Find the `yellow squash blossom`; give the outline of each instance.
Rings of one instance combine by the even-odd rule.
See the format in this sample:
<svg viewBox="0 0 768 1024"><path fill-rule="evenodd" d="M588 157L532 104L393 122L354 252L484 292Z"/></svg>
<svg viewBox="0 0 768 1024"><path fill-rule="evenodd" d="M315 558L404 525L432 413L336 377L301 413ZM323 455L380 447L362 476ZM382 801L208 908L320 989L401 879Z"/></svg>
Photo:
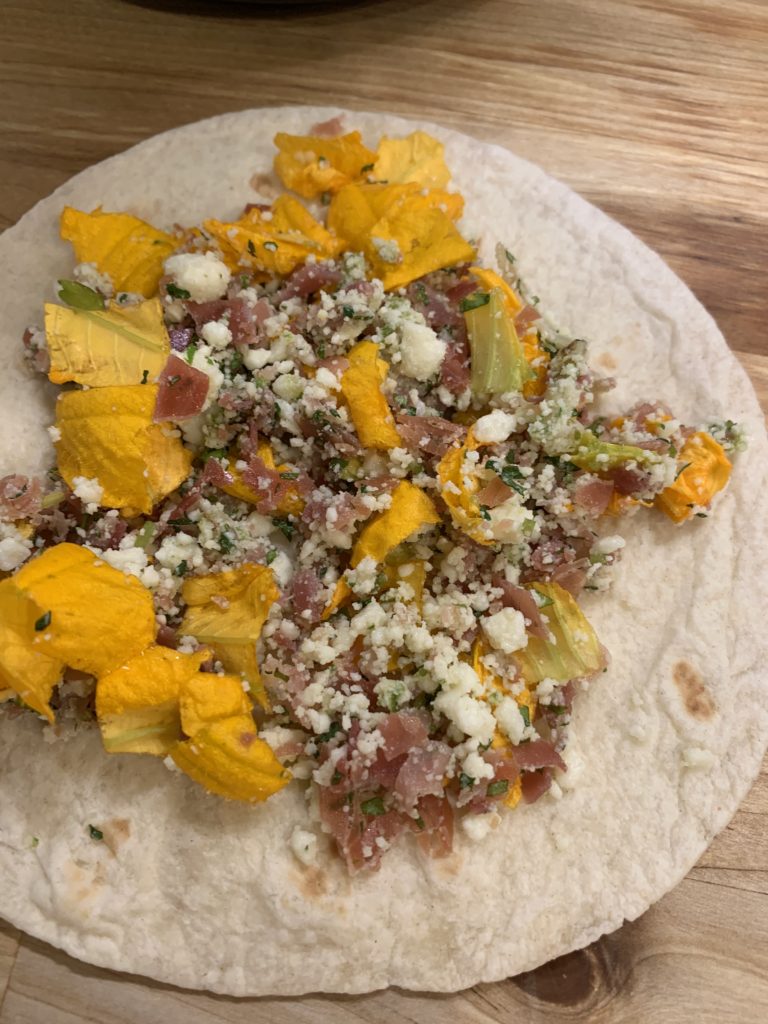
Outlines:
<svg viewBox="0 0 768 1024"><path fill-rule="evenodd" d="M210 792L228 798L251 803L264 801L284 787L291 779L291 773L282 766L267 743L258 737L253 719L249 714L219 719L203 726L189 739L177 743L169 753L177 767Z"/></svg>
<svg viewBox="0 0 768 1024"><path fill-rule="evenodd" d="M98 679L96 691L96 710L104 746L108 752L146 753L163 756L182 738L182 721L180 713L180 698L183 686L200 673L200 666L210 655L207 649L188 654L153 644L109 673Z"/></svg>
<svg viewBox="0 0 768 1024"><path fill-rule="evenodd" d="M366 558L370 558L377 564L381 564L396 547L422 527L440 522L440 516L430 497L410 481L404 480L393 490L391 506L365 525L353 548L349 566L354 569ZM338 582L333 597L323 613L325 620L342 605L352 592L343 576Z"/></svg>
<svg viewBox="0 0 768 1024"><path fill-rule="evenodd" d="M474 259L475 249L461 236L454 223L464 207L461 196L436 190L424 192L412 183L389 185L348 185L330 203L328 218L329 227L346 240L349 248L360 249L365 253L374 276L381 278L387 291L399 288L430 272Z"/></svg>
<svg viewBox="0 0 768 1024"><path fill-rule="evenodd" d="M437 468L441 496L447 507L455 526L479 544L488 545L494 543L488 527L488 522L483 516L476 495L480 489L480 484L475 471L476 464L465 461L467 453L477 451L479 446L470 427L464 442L461 446L449 449L440 461Z"/></svg>
<svg viewBox="0 0 768 1024"><path fill-rule="evenodd" d="M71 488L76 478L96 479L104 491L100 503L103 507L140 511L148 515L158 502L178 487L189 473L193 456L176 437L170 436L167 425L153 423L153 416L158 387L150 384L142 386L113 386L66 392L60 395L56 408L56 426L61 434L56 445L59 471Z"/></svg>
<svg viewBox="0 0 768 1024"><path fill-rule="evenodd" d="M95 264L98 271L108 275L116 291L136 293L146 297L152 297L157 291L165 260L176 249L178 242L174 237L129 214L104 212L100 208L88 213L65 206L60 219L60 236L72 244L78 262Z"/></svg>
<svg viewBox="0 0 768 1024"><path fill-rule="evenodd" d="M347 183L364 178L373 168L377 155L363 144L361 134L355 131L344 135L333 137L301 136L279 133L273 138L278 151L273 163L276 173L286 187L309 199L317 198L323 194L335 192Z"/></svg>
<svg viewBox="0 0 768 1024"><path fill-rule="evenodd" d="M673 484L663 490L655 499L656 506L675 522L679 523L689 518L698 510L709 505L713 499L727 484L731 473L731 463L721 445L706 432L697 432L687 439L678 457L683 467Z"/></svg>
<svg viewBox="0 0 768 1024"><path fill-rule="evenodd" d="M12 578L0 582L0 689L2 701L18 695L29 707L53 722L54 716L50 704L53 688L61 679L64 663L61 659L42 652L33 644L36 637L45 627L48 612L17 588Z"/></svg>
<svg viewBox="0 0 768 1024"><path fill-rule="evenodd" d="M434 188L444 188L450 180L450 172L445 162L443 143L422 131L416 131L401 139L392 139L385 136L380 140L377 158L371 174L375 180L391 183L415 183L423 187Z"/></svg>
<svg viewBox="0 0 768 1024"><path fill-rule="evenodd" d="M605 653L593 628L579 607L572 595L556 583L534 583L531 589L537 596L550 637L546 639L529 636L527 646L514 654L527 685L533 687L547 677L563 684L574 678L591 676L605 667Z"/></svg>
<svg viewBox="0 0 768 1024"><path fill-rule="evenodd" d="M379 356L379 346L373 341L361 341L348 352L349 367L341 376L341 392L348 406L350 415L361 443L366 448L389 450L402 444L393 416L381 387L386 378L389 364Z"/></svg>
<svg viewBox="0 0 768 1024"><path fill-rule="evenodd" d="M243 676L249 682L254 698L266 708L268 702L259 671L256 654L256 645L272 605L280 596L272 570L265 566L246 563L239 568L209 575L187 579L181 590L187 609L180 630L183 635L192 635L211 649L227 671Z"/></svg>
<svg viewBox="0 0 768 1024"><path fill-rule="evenodd" d="M49 379L54 383L60 384L72 381L91 387L111 385L140 385L144 381L155 381L165 366L170 350L170 342L164 325L162 307L158 297L134 305L124 306L114 303L106 310L82 310L51 304L45 305L45 325L47 346L50 357Z"/></svg>
<svg viewBox="0 0 768 1024"><path fill-rule="evenodd" d="M211 219L204 223L205 229L216 241L230 268L250 267L260 272L287 275L311 256L321 259L333 259L343 251L344 242L330 232L294 197L282 194L268 213L255 208L249 211L236 222L224 223Z"/></svg>
<svg viewBox="0 0 768 1024"><path fill-rule="evenodd" d="M263 500L264 495L250 487L243 479L241 473L235 466L235 459L231 458L227 470L232 479L232 483L223 485L220 489L234 497L246 502L256 505ZM275 510L278 515L299 515L306 503L296 488L289 488L277 506ZM275 470L280 473L290 473L296 471L290 465L286 464L277 465L271 446L266 440L260 439L257 446L257 453L268 469Z"/></svg>

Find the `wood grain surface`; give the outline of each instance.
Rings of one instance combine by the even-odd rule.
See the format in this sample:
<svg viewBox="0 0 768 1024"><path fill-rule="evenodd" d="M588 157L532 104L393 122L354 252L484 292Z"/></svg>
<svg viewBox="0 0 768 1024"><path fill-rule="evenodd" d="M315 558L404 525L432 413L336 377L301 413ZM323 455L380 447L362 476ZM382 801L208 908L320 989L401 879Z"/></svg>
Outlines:
<svg viewBox="0 0 768 1024"><path fill-rule="evenodd" d="M628 226L661 253L714 315L768 408L765 277L768 260L768 75L768 4L763 0L395 0L326 6L90 0L4 0L0 8L0 228L8 225L76 171L161 130L221 112L274 103L328 103L429 118L498 142L539 163ZM583 950L520 977L441 998L392 990L364 997L238 1000L176 990L153 982L94 969L0 924L0 1024L158 1024L227 1022L321 1024L404 1024L572 1021L611 1024L759 1024L768 1020L768 769L763 774L732 822L682 883L637 921Z"/></svg>

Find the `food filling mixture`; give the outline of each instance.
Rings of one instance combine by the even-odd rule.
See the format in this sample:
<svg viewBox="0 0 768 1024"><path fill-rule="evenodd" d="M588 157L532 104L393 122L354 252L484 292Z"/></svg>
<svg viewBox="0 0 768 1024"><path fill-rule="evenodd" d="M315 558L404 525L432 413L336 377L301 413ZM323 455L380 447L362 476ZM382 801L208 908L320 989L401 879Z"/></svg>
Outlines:
<svg viewBox="0 0 768 1024"><path fill-rule="evenodd" d="M61 234L73 247L76 266L45 311L44 329L30 327L24 337L29 363L61 388L50 433L58 460L44 481L13 475L0 480L0 696L5 716L41 715L49 740L98 727L107 753L153 754L221 798L262 802L296 779L306 788L311 825L295 829L289 841L301 862L313 861L321 832L330 835L351 873L371 868L408 832L431 857L450 853L457 829L479 841L517 804L560 795L573 703L609 660L578 602L584 591L605 591L624 546L619 523L629 515L665 515L678 524L705 517L731 474L730 454L744 444L735 423L689 427L650 395L619 415L598 415L592 405L614 382L589 368L586 343L555 331L517 275L514 256L499 245L496 269L478 265L475 245L456 228L464 199L451 190L441 143L421 132L380 142L375 152L335 121L317 125L310 136L276 135L275 172L287 190L271 204L248 203L236 220L160 230L125 212L62 210Z"/></svg>

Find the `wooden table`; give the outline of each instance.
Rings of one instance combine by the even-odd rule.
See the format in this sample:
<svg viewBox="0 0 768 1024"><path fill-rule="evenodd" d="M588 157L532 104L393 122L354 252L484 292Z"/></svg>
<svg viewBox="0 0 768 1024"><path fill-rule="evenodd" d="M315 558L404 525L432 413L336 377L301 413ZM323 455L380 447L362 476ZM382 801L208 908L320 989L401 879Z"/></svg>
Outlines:
<svg viewBox="0 0 768 1024"><path fill-rule="evenodd" d="M391 0L331 8L214 3L95 0L3 0L0 40L0 122L2 126L0 224L4 228L71 174L158 131L224 111L265 104L320 102L429 118L499 142L535 161L612 214L661 252L716 318L768 406L768 350L764 336L768 224L768 82L768 5L762 0ZM428 997L393 991L362 997L240 1001L180 990L87 967L9 927L0 928L0 1024L270 1022L396 1023L592 1021L604 1024L757 1024L768 1019L768 774L766 770L739 812L684 882L644 916L588 948L523 976L448 997Z"/></svg>

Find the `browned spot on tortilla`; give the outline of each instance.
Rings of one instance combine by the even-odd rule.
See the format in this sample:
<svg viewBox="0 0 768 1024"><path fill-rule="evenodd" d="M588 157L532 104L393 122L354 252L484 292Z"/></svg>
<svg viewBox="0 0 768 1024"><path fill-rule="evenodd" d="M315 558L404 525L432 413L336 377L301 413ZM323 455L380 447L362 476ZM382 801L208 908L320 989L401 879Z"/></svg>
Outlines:
<svg viewBox="0 0 768 1024"><path fill-rule="evenodd" d="M318 900L327 893L327 880L325 874L320 868L313 866L309 866L303 871L295 875L298 887L305 899L312 901Z"/></svg>
<svg viewBox="0 0 768 1024"><path fill-rule="evenodd" d="M613 370L617 368L617 362L611 354L606 352L597 356L595 361L600 368L607 370Z"/></svg>
<svg viewBox="0 0 768 1024"><path fill-rule="evenodd" d="M433 862L435 873L446 878L452 878L457 876L460 872L465 858L459 854L455 852L446 857L437 859Z"/></svg>
<svg viewBox="0 0 768 1024"><path fill-rule="evenodd" d="M122 818L115 818L104 823L101 829L104 837L103 841L112 854L116 856L120 847L130 836L131 832L130 821Z"/></svg>
<svg viewBox="0 0 768 1024"><path fill-rule="evenodd" d="M673 679L682 697L685 708L692 717L701 720L711 719L716 710L716 704L695 668L686 661L678 661L673 668Z"/></svg>

